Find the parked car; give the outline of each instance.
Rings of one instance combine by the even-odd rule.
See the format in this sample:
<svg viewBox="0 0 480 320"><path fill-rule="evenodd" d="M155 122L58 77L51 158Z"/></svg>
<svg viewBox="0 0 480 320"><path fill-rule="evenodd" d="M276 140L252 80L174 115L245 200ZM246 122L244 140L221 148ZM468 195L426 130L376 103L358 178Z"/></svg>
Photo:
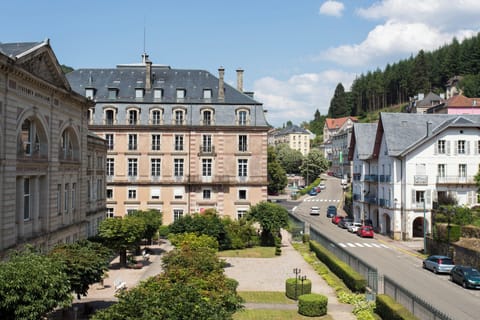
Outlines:
<svg viewBox="0 0 480 320"><path fill-rule="evenodd" d="M358 235L363 238L364 237L368 237L373 238L374 236L374 234L373 227L369 226L361 226L357 231L357 235Z"/></svg>
<svg viewBox="0 0 480 320"><path fill-rule="evenodd" d="M373 223L371 219L367 219L363 220L363 225L368 226L372 226L373 228Z"/></svg>
<svg viewBox="0 0 480 320"><path fill-rule="evenodd" d="M314 188L313 188L307 193L311 196L314 196L318 194Z"/></svg>
<svg viewBox="0 0 480 320"><path fill-rule="evenodd" d="M432 271L435 273L450 273L453 268L455 265L453 259L449 257L441 255L431 255L422 262L423 269L424 268Z"/></svg>
<svg viewBox="0 0 480 320"><path fill-rule="evenodd" d="M325 183L321 183L317 186L322 190L326 189L326 187Z"/></svg>
<svg viewBox="0 0 480 320"><path fill-rule="evenodd" d="M348 231L353 233L357 233L358 229L362 226L362 223L358 222L353 222L353 223L349 225L347 229Z"/></svg>
<svg viewBox="0 0 480 320"><path fill-rule="evenodd" d="M450 280L461 285L465 288L473 288L480 289L480 272L476 269L472 267L468 266L462 266L458 265L453 268L450 273Z"/></svg>
<svg viewBox="0 0 480 320"><path fill-rule="evenodd" d="M320 213L320 208L316 206L312 206L310 210L310 215L319 215Z"/></svg>
<svg viewBox="0 0 480 320"><path fill-rule="evenodd" d="M347 229L349 225L353 223L353 219L351 218L345 217L345 218L340 221L339 220L338 226L344 229Z"/></svg>
<svg viewBox="0 0 480 320"><path fill-rule="evenodd" d="M317 186L318 187L314 187L314 189L317 193L321 193L321 188Z"/></svg>
<svg viewBox="0 0 480 320"><path fill-rule="evenodd" d="M332 205L329 205L327 208L327 218L331 218L335 216L336 216L337 212L337 210L336 206Z"/></svg>
<svg viewBox="0 0 480 320"><path fill-rule="evenodd" d="M345 217L336 215L332 217L332 223L337 224Z"/></svg>

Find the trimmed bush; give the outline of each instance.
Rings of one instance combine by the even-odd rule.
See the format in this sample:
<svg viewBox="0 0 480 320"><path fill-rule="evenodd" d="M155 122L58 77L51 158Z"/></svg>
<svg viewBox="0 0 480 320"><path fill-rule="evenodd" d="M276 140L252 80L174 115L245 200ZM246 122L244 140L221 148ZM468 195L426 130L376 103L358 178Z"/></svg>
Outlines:
<svg viewBox="0 0 480 320"><path fill-rule="evenodd" d="M367 283L366 279L347 264L340 260L328 250L316 242L314 241L310 241L310 250L314 252L319 260L320 260L334 273L343 281L348 288L354 292L361 293L365 292Z"/></svg>
<svg viewBox="0 0 480 320"><path fill-rule="evenodd" d="M311 293L311 289L312 285L311 280L307 279L303 281L303 288L302 285L302 281L297 279L295 282L295 278L290 278L286 280L286 296L291 299L296 300L297 300L299 296L303 294L307 294Z"/></svg>
<svg viewBox="0 0 480 320"><path fill-rule="evenodd" d="M376 296L376 302L375 313L379 315L382 319L397 320L416 320L417 318L411 313L402 305L397 302L389 296L384 294L380 294Z"/></svg>
<svg viewBox="0 0 480 320"><path fill-rule="evenodd" d="M300 296L299 295L298 304L298 313L302 315L311 317L318 316L323 316L327 314L327 309L328 299L326 296L319 294L305 294Z"/></svg>

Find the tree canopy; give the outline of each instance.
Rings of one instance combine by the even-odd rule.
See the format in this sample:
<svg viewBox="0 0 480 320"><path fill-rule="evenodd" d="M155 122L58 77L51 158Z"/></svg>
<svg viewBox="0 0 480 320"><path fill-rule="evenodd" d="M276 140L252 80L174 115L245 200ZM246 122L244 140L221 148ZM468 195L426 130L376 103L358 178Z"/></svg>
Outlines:
<svg viewBox="0 0 480 320"><path fill-rule="evenodd" d="M329 167L329 163L320 150L316 149L312 149L308 155L305 159L300 169L302 175L307 182L307 186L312 181L316 179L321 173L326 171Z"/></svg>
<svg viewBox="0 0 480 320"><path fill-rule="evenodd" d="M331 100L329 109L328 114L329 117L334 118L338 118L348 116L350 115L350 106L347 105L347 98L344 87L340 82L336 87L333 98Z"/></svg>
<svg viewBox="0 0 480 320"><path fill-rule="evenodd" d="M286 173L293 174L300 174L300 167L303 161L304 157L300 151L291 149L287 144L282 143L275 147L276 159L278 163L279 163Z"/></svg>
<svg viewBox="0 0 480 320"><path fill-rule="evenodd" d="M277 160L277 157L275 151L275 147L269 146L267 150L268 155L267 160L267 168L268 184L267 188L269 193L273 193L278 192L284 189L288 185L288 180L284 169Z"/></svg>
<svg viewBox="0 0 480 320"><path fill-rule="evenodd" d="M151 243L152 239L158 231L160 226L162 225L162 215L160 211L153 209L151 209L146 211L138 210L128 215L143 219L145 226L143 237Z"/></svg>
<svg viewBox="0 0 480 320"><path fill-rule="evenodd" d="M249 220L252 220L259 223L261 228L261 241L263 245L275 245L275 240L279 235L281 228L286 228L288 225L288 211L283 207L275 203L273 203L262 201L256 205L251 207L247 214L246 218Z"/></svg>

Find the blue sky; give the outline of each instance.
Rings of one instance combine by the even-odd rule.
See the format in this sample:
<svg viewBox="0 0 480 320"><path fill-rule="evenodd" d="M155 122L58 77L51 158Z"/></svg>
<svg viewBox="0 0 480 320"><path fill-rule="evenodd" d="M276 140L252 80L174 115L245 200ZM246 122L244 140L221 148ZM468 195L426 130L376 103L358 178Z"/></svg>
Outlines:
<svg viewBox="0 0 480 320"><path fill-rule="evenodd" d="M236 86L236 68L244 68L244 91L255 91L255 98L268 109L267 118L273 126L280 126L289 120L296 124L313 119L315 109L326 115L336 85L340 82L348 89L356 76L416 54L420 49L433 50L451 41L454 36L460 40L477 34L480 30L480 0L382 0L321 1L251 0L234 1L206 0L145 0L141 1L125 0L25 0L3 2L0 17L0 42L28 42L49 39L60 63L76 68L113 68L118 64L140 62L144 47L154 64L163 64L182 69L203 69L217 75L219 66L224 66L226 82Z"/></svg>

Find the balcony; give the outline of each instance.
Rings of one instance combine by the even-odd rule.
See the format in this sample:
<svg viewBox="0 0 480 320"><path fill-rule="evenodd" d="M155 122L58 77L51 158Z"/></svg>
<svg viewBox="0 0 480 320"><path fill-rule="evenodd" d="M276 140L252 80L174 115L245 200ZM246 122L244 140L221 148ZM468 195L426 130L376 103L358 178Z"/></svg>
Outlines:
<svg viewBox="0 0 480 320"><path fill-rule="evenodd" d="M379 198L378 205L382 207L391 208L391 204L390 200L386 199L380 199Z"/></svg>
<svg viewBox="0 0 480 320"><path fill-rule="evenodd" d="M380 175L379 178L379 182L390 183L391 181L391 176L389 175Z"/></svg>
<svg viewBox="0 0 480 320"><path fill-rule="evenodd" d="M356 181L361 181L361 173L353 173L353 180Z"/></svg>
<svg viewBox="0 0 480 320"><path fill-rule="evenodd" d="M253 176L243 177L223 175L217 175L209 176L208 178L201 175L191 175L186 177L187 181L191 184L212 184L210 185L220 184L235 185L241 183L251 185L266 185L268 184L266 176Z"/></svg>
<svg viewBox="0 0 480 320"><path fill-rule="evenodd" d="M364 175L364 181L369 182L374 182L374 183L378 182L378 175L376 174L367 174L369 175Z"/></svg>
<svg viewBox="0 0 480 320"><path fill-rule="evenodd" d="M437 176L436 179L436 184L440 185L457 184L475 184L475 177L473 176Z"/></svg>
<svg viewBox="0 0 480 320"><path fill-rule="evenodd" d="M376 195L367 195L365 196L364 197L364 202L371 204L377 204L377 199Z"/></svg>
<svg viewBox="0 0 480 320"><path fill-rule="evenodd" d="M199 151L198 156L216 156L215 150L215 146L208 145L204 145L199 147Z"/></svg>

